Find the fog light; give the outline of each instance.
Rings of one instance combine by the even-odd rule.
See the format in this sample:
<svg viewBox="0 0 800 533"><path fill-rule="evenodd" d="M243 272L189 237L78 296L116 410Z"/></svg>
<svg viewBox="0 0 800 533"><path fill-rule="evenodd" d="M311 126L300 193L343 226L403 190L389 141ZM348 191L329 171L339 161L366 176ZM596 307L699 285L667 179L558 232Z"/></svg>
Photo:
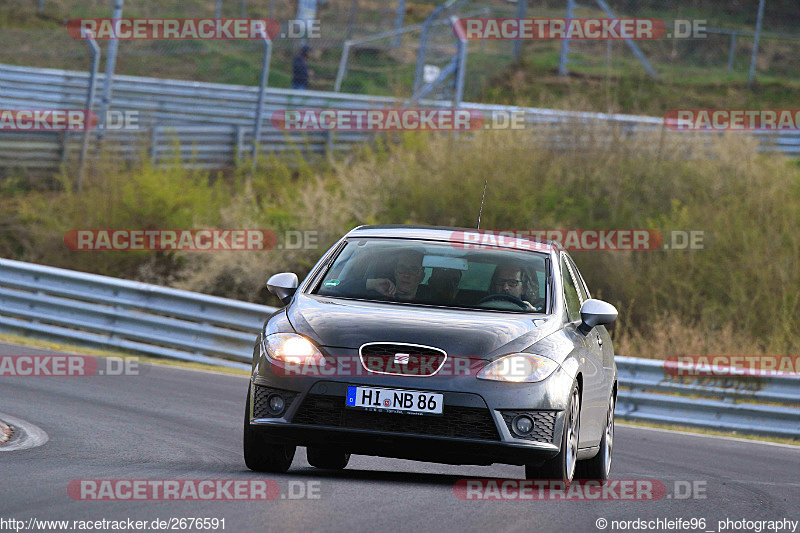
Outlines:
<svg viewBox="0 0 800 533"><path fill-rule="evenodd" d="M278 415L282 413L284 409L285 404L283 398L276 394L274 394L269 397L268 402L268 407L271 413Z"/></svg>
<svg viewBox="0 0 800 533"><path fill-rule="evenodd" d="M523 415L518 415L513 421L513 426L515 431L518 435L523 436L528 435L532 431L534 426L534 422L529 416Z"/></svg>

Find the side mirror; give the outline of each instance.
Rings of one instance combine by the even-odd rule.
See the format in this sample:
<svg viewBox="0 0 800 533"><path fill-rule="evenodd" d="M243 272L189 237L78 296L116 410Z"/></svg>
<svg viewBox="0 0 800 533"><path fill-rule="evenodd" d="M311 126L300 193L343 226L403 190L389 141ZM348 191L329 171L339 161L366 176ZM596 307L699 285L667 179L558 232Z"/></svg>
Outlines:
<svg viewBox="0 0 800 533"><path fill-rule="evenodd" d="M299 283L297 275L291 272L285 272L272 275L267 282L267 288L271 293L275 295L285 304L287 304L296 291Z"/></svg>
<svg viewBox="0 0 800 533"><path fill-rule="evenodd" d="M615 321L618 315L618 310L612 305L599 299L587 299L581 307L580 312L582 322L578 328L584 335L588 334L592 328L598 325L604 325L609 324Z"/></svg>

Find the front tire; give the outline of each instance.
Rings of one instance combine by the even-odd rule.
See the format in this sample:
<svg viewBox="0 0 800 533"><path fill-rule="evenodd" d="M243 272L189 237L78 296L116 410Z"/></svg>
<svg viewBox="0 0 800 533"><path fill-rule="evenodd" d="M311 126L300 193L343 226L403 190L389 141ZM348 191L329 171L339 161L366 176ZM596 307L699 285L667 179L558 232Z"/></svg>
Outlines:
<svg viewBox="0 0 800 533"><path fill-rule="evenodd" d="M605 480L609 479L612 458L614 429L614 418L615 398L613 393L610 398L606 425L600 445L600 449L594 458L578 462L577 467L577 474L580 479Z"/></svg>
<svg viewBox="0 0 800 533"><path fill-rule="evenodd" d="M577 381L574 381L570 392L562 434L560 453L539 466L525 465L525 471L526 479L559 480L569 483L573 478L577 462L578 442L580 427L580 396Z"/></svg>
<svg viewBox="0 0 800 533"><path fill-rule="evenodd" d="M307 459L310 465L320 469L341 470L347 466L350 458L350 454L335 450L326 449L315 447L307 447Z"/></svg>
<svg viewBox="0 0 800 533"><path fill-rule="evenodd" d="M250 401L251 391L249 387L244 418L243 449L245 464L251 470L258 472L283 473L289 469L293 460L296 450L296 446L291 446L274 443L265 438L264 434L250 424Z"/></svg>

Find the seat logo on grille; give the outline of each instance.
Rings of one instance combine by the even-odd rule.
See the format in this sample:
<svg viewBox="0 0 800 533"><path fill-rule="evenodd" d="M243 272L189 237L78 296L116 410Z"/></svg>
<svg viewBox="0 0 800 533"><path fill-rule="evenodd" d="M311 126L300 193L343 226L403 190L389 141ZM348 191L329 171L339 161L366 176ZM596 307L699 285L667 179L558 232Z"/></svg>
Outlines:
<svg viewBox="0 0 800 533"><path fill-rule="evenodd" d="M400 364L407 365L409 362L410 354L401 353L397 353L394 357L394 363L396 364Z"/></svg>

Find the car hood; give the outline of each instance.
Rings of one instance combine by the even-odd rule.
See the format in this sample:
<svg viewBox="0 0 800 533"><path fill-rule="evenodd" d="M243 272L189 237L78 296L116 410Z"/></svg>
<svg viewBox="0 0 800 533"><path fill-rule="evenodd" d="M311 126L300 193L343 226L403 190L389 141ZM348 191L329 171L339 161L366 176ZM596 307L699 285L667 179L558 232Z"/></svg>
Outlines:
<svg viewBox="0 0 800 533"><path fill-rule="evenodd" d="M389 342L419 344L441 348L450 355L488 359L499 355L523 350L558 328L553 316L472 310L437 308L405 304L372 302L323 297L298 293L287 310L287 317L296 331L324 347L355 349L368 342Z"/></svg>

